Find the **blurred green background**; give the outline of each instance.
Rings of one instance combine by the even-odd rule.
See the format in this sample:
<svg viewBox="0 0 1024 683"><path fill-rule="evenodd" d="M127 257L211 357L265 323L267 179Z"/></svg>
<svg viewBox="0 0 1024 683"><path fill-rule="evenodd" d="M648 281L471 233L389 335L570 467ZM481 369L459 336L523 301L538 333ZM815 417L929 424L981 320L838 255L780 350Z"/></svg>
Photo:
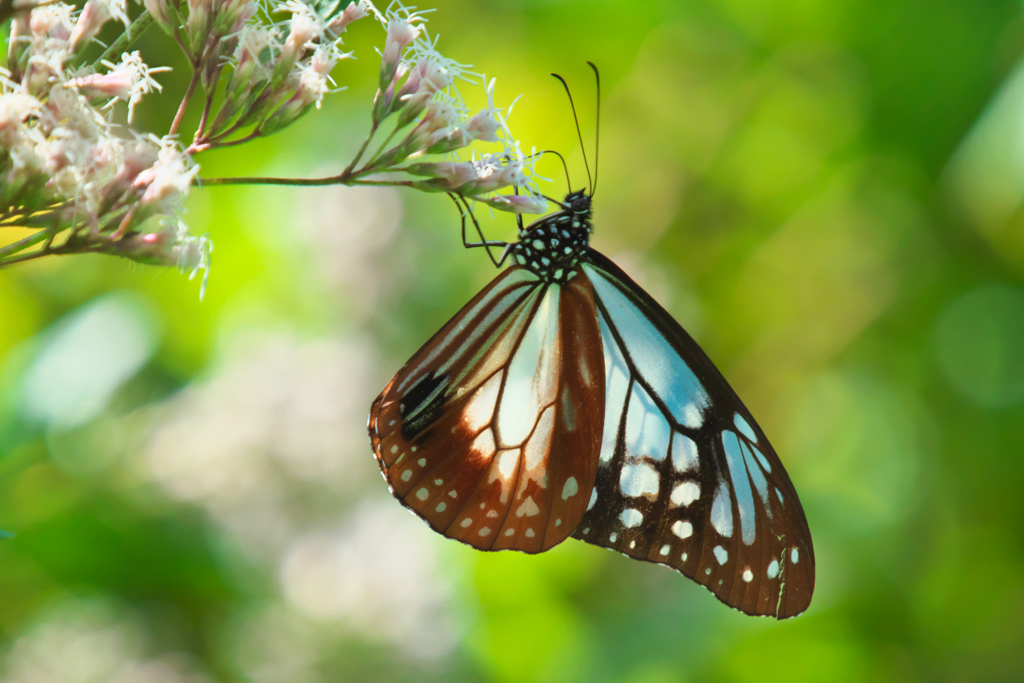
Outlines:
<svg viewBox="0 0 1024 683"><path fill-rule="evenodd" d="M805 616L781 623L742 616L677 574L570 540L546 555L482 554L436 536L389 498L364 434L368 405L399 366L495 272L482 253L461 249L455 210L444 196L345 188L213 188L192 192L185 217L196 233L209 232L217 247L206 299L180 274L104 257L54 258L0 272L0 527L17 535L0 542L0 680L11 682L618 681L1007 681L1024 679L1024 61L1023 6L1008 0L737 0L553 2L439 2L429 24L444 54L498 79L499 103L523 92L510 123L523 143L566 152L577 186L584 176L570 112L551 70L574 85L585 141L593 140L592 84L586 58L600 65L605 86L594 245L622 265L682 322L715 360L771 437L801 495L814 537L818 565L816 597ZM367 129L382 32L364 21L346 39L360 59L339 64L334 76L350 89L274 138L198 158L206 175L325 175L342 169ZM154 32L147 40L148 62L175 64L164 91L180 93L188 72L170 44ZM165 130L177 102L166 94L145 100L136 115L152 130ZM480 212L495 238L514 236L512 220ZM549 195L565 192L558 166L545 162Z"/></svg>

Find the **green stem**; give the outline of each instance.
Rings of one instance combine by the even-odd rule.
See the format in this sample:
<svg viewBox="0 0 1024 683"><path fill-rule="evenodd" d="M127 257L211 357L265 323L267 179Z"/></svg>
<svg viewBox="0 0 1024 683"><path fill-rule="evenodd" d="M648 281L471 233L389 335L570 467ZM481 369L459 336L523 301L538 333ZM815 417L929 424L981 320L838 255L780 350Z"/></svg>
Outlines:
<svg viewBox="0 0 1024 683"><path fill-rule="evenodd" d="M350 174L361 159L378 128L378 123L374 122L372 125L367 137L351 162L342 174L344 175Z"/></svg>
<svg viewBox="0 0 1024 683"><path fill-rule="evenodd" d="M169 135L175 135L179 128L192 96L199 81L201 74L196 65L193 65L193 74L188 86L187 90L180 104L169 131Z"/></svg>
<svg viewBox="0 0 1024 683"><path fill-rule="evenodd" d="M31 235L7 246L0 248L0 266L4 265L8 257L46 240L50 234L48 230L40 230Z"/></svg>
<svg viewBox="0 0 1024 683"><path fill-rule="evenodd" d="M137 40L150 28L156 23L156 19L145 9L110 46L101 54L99 58L92 63L91 68L96 71L103 61L115 57L119 54L124 52L133 42Z"/></svg>
<svg viewBox="0 0 1024 683"><path fill-rule="evenodd" d="M350 186L394 186L413 187L413 181L385 180L361 180L351 174L344 173L334 176L310 179L300 178L253 177L211 178L198 179L193 183L198 186L260 185L307 186L343 185Z"/></svg>

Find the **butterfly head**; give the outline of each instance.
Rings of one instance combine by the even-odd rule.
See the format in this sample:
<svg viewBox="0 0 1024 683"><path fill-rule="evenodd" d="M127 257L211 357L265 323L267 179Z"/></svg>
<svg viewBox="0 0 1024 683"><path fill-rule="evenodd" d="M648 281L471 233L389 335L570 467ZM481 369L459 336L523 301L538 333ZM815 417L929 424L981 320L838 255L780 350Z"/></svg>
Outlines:
<svg viewBox="0 0 1024 683"><path fill-rule="evenodd" d="M512 248L513 261L531 270L543 280L550 282L564 283L576 275L579 258L588 245L591 228L591 198L584 190L569 193L561 204L561 210L535 221L520 232L519 241Z"/></svg>
<svg viewBox="0 0 1024 683"><path fill-rule="evenodd" d="M584 190L580 190L567 195L563 203L564 208L563 213L568 212L577 217L581 220L590 221L591 217L591 197Z"/></svg>

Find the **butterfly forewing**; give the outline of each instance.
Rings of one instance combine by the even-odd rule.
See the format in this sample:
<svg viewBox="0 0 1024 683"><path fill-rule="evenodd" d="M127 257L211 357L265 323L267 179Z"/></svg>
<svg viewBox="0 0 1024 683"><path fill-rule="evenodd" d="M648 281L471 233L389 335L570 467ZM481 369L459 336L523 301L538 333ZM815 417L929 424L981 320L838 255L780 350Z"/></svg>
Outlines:
<svg viewBox="0 0 1024 683"><path fill-rule="evenodd" d="M525 268L511 267L502 273L423 347L392 380L372 406L369 427L375 455L395 496L442 534L484 550L513 549L539 553L563 541L581 521L596 474L604 407L604 362L592 287L581 273L564 285L546 284Z"/></svg>
<svg viewBox="0 0 1024 683"><path fill-rule="evenodd" d="M653 299L605 257L590 249L584 269L594 288L604 349L607 401L598 473L587 512L573 536L644 560L669 565L711 590L721 601L749 614L789 617L803 612L809 604L814 584L814 558L808 526L795 491L773 448L735 393L696 343Z"/></svg>

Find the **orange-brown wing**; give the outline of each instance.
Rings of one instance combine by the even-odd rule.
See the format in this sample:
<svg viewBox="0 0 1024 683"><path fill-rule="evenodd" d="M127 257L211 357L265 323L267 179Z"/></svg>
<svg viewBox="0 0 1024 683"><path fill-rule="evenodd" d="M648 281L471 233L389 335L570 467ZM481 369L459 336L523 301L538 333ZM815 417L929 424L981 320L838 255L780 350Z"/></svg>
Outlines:
<svg viewBox="0 0 1024 683"><path fill-rule="evenodd" d="M371 407L369 431L376 458L394 496L440 533L483 550L513 549L533 553L545 551L566 539L583 517L596 476L604 412L604 359L593 291L587 278L579 274L565 285L545 284L527 269L513 266L497 277L424 345L389 383Z"/></svg>

